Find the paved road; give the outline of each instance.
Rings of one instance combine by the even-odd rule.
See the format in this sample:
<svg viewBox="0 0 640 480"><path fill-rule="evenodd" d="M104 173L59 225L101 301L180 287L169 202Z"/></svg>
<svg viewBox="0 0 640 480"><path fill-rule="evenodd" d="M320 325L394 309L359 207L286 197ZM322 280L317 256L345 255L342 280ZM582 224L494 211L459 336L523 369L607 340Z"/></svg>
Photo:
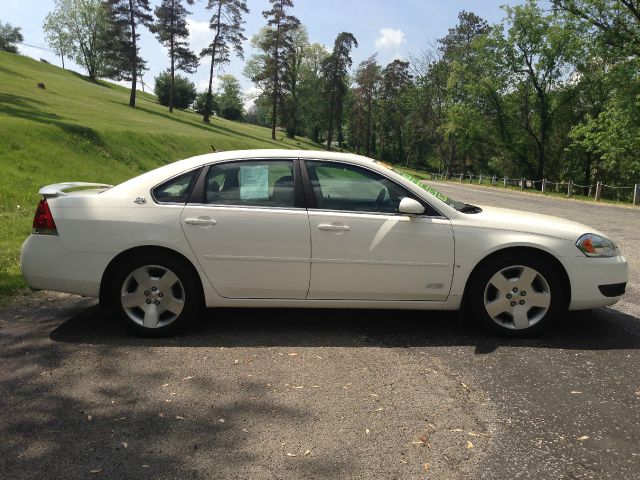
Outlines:
<svg viewBox="0 0 640 480"><path fill-rule="evenodd" d="M640 319L638 255L633 248L640 238L640 211L563 201L529 195L446 184L440 189L461 200L556 214L595 225L614 236L633 264L630 294L615 308L570 314L547 334L534 340L516 341L491 338L461 323L455 314L389 311L211 310L185 335L172 339L153 340L133 338L88 299L39 292L0 311L0 478L151 478L334 479L505 478L638 478L640 474Z"/></svg>

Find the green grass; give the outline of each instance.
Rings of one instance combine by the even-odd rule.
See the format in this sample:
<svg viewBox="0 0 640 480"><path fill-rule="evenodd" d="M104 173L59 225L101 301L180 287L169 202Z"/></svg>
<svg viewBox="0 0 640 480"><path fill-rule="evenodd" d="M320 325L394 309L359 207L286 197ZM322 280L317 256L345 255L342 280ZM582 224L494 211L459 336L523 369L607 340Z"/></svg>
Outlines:
<svg viewBox="0 0 640 480"><path fill-rule="evenodd" d="M211 144L218 150L260 148L286 148L319 149L323 147L304 138L288 139L281 132L277 141L270 140L270 129L216 118L209 125L202 122L200 116L193 113L178 111L171 114L149 94L139 94L136 110L128 106L129 90L107 82L93 82L76 73L18 55L0 52L0 304L26 288L18 267L20 244L29 233L40 186L63 181L88 181L114 184L163 164L191 156L211 152ZM45 90L36 87L40 82L45 84Z"/></svg>

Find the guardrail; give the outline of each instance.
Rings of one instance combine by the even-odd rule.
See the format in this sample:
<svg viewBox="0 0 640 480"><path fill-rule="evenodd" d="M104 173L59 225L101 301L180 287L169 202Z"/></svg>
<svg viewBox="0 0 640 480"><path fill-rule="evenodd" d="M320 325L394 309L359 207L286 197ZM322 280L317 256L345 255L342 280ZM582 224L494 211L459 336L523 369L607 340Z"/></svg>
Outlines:
<svg viewBox="0 0 640 480"><path fill-rule="evenodd" d="M554 182L547 179L535 180L524 178L515 178L468 174L461 173L447 175L439 173L424 172L430 175L433 180L459 181L461 183L467 182L471 184L476 178L478 184L489 184L494 186L513 187L518 187L522 190L533 189L546 193L553 191L560 193L566 192L566 197L578 196L593 197L594 201L599 201L603 199L616 200L620 202L628 202L634 205L640 204L640 183L633 186L618 186L608 185L600 181L590 185L580 185L570 180L566 182ZM615 193L615 199L604 195ZM583 195L577 193L578 188L583 190Z"/></svg>

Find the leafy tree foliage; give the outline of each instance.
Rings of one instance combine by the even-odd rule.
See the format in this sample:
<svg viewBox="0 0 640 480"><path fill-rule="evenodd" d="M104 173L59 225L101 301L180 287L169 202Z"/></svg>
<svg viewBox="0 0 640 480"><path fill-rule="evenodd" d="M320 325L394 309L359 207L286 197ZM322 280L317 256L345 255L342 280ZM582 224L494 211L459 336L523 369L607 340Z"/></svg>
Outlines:
<svg viewBox="0 0 640 480"><path fill-rule="evenodd" d="M220 77L220 84L218 96L219 106L219 113L223 118L231 120L240 120L243 115L243 106L242 89L239 81L232 75L224 75Z"/></svg>
<svg viewBox="0 0 640 480"><path fill-rule="evenodd" d="M325 93L329 101L327 108L327 150L330 150L333 138L334 126L338 132L338 142L341 143L342 139L342 129L343 105L348 89L348 69L352 66L351 49L358 46L356 38L350 32L342 32L336 38L331 55L324 60L322 67L323 75L325 79Z"/></svg>
<svg viewBox="0 0 640 480"><path fill-rule="evenodd" d="M185 109L191 106L197 98L195 84L185 77L179 75L172 75L171 71L168 70L155 77L154 92L158 100L161 105L168 106L172 101L176 108Z"/></svg>
<svg viewBox="0 0 640 480"><path fill-rule="evenodd" d="M3 24L0 20L0 51L5 51L13 53L18 53L16 44L23 41L23 37L20 31L21 29L18 27L13 27L10 23Z"/></svg>
<svg viewBox="0 0 640 480"><path fill-rule="evenodd" d="M105 53L107 48L105 41L106 35L107 19L105 6L101 0L55 0L55 7L46 17L43 27L48 44L62 57L66 54L86 69L89 77L93 80L104 74Z"/></svg>
<svg viewBox="0 0 640 480"><path fill-rule="evenodd" d="M207 95L208 100L203 111L203 122L209 122L210 114L214 112L213 82L215 67L223 65L230 61L233 50L239 58L243 58L243 49L242 42L247 39L244 35L244 15L249 13L246 0L208 0L207 8L213 12L210 22L210 28L214 34L213 41L200 53L200 57L210 57L210 68Z"/></svg>
<svg viewBox="0 0 640 480"><path fill-rule="evenodd" d="M192 50L188 49L188 41L189 33L186 21L186 16L191 13L184 6L182 0L163 0L155 10L156 21L150 27L151 31L155 33L160 43L168 49L170 64L170 92L168 104L169 111L173 112L175 92L176 88L175 71L179 70L194 74L198 66L198 59ZM185 0L186 4L193 5L193 0Z"/></svg>

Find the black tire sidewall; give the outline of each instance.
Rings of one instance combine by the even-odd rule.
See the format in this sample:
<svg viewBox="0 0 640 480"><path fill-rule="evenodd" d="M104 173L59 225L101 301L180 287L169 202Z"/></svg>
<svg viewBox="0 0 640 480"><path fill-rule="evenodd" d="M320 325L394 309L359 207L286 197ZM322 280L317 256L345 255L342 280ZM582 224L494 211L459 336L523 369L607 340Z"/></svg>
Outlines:
<svg viewBox="0 0 640 480"><path fill-rule="evenodd" d="M500 336L511 337L525 337L535 335L548 327L565 310L568 303L565 297L566 293L561 276L556 267L546 260L537 256L528 256L524 254L507 254L483 262L473 274L467 289L466 308L467 313L471 315L482 328ZM538 271L545 279L549 286L551 297L550 307L544 317L534 325L526 329L516 330L501 326L490 317L485 308L484 301L484 292L490 278L499 271L508 267L517 265L530 267Z"/></svg>
<svg viewBox="0 0 640 480"><path fill-rule="evenodd" d="M142 336L157 337L172 335L182 330L197 317L204 307L199 279L183 261L169 255L155 254L142 254L125 260L115 269L110 286L110 299L109 304L119 320L134 332ZM166 268L176 274L183 286L185 297L185 305L179 316L171 324L158 328L147 328L133 321L127 314L122 306L120 299L121 288L127 276L136 269L148 265L157 265Z"/></svg>

